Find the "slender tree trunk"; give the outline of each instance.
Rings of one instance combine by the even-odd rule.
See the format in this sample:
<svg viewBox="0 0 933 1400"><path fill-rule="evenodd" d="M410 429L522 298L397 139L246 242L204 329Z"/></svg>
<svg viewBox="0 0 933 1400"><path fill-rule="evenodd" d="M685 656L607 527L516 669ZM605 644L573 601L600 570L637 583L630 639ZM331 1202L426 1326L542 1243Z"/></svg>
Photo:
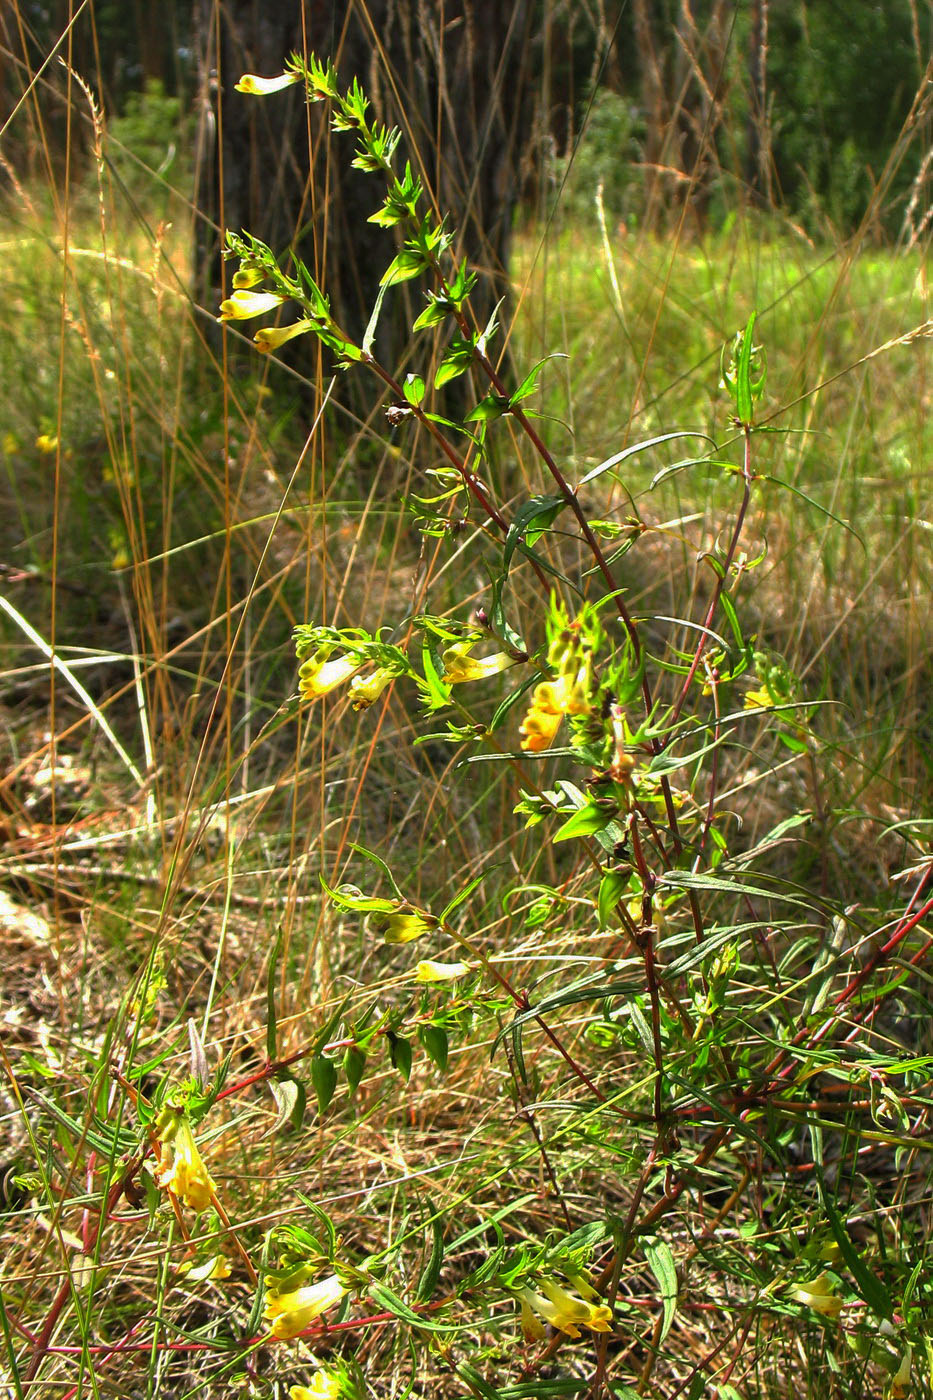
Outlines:
<svg viewBox="0 0 933 1400"><path fill-rule="evenodd" d="M401 152L410 157L442 213L448 212L472 261L485 275L488 307L501 295L526 125L528 0L505 5L496 0L368 0L364 6L260 0L200 0L198 41L201 123L196 204L203 215L197 237L198 298L205 307L216 306L221 286L222 228L246 229L266 241L280 256L293 248L321 280L339 320L352 335L363 334L382 274L395 252L387 233L367 221L383 197L378 181L349 169L353 148L352 136L332 133L322 106L308 107L298 87L258 100L232 91L242 72L275 75L291 52L314 53L335 63L342 86L358 77L383 122L403 129ZM392 291L381 321L376 353L393 367L402 353L410 324L421 305L416 284Z"/></svg>

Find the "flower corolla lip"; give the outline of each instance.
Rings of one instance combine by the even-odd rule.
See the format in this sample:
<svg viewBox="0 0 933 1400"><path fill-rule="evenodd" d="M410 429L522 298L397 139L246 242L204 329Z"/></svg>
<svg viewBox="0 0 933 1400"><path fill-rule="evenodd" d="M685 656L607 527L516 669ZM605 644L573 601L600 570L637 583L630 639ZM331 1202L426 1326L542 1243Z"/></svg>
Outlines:
<svg viewBox="0 0 933 1400"><path fill-rule="evenodd" d="M264 96L284 89L302 80L298 72L287 72L270 78L266 78L248 73L243 75L235 85L235 90L248 95Z"/></svg>
<svg viewBox="0 0 933 1400"><path fill-rule="evenodd" d="M443 654L444 671L441 678L446 684L455 684L484 679L506 669L515 664L515 659L506 652L498 652L483 658L473 657L470 652L476 641L464 641L450 645Z"/></svg>
<svg viewBox="0 0 933 1400"><path fill-rule="evenodd" d="M612 1330L612 1312L609 1306L588 1301L569 1292L552 1279L546 1279L540 1283L541 1293L527 1287L521 1290L520 1299L548 1323L572 1338L580 1337L580 1326L595 1332L608 1332Z"/></svg>
<svg viewBox="0 0 933 1400"><path fill-rule="evenodd" d="M791 1296L794 1301L801 1303L828 1317L838 1318L843 1308L843 1300L835 1294L833 1282L823 1273L811 1281L796 1287L792 1290Z"/></svg>
<svg viewBox="0 0 933 1400"><path fill-rule="evenodd" d="M299 669L299 690L304 699L318 699L350 679L359 668L359 662L352 656L345 654L323 662L315 657L309 658Z"/></svg>
<svg viewBox="0 0 933 1400"><path fill-rule="evenodd" d="M302 1286L286 1292L270 1292L266 1300L263 1317L272 1324L272 1333L280 1339L288 1340L297 1336L304 1331L323 1313L340 1301L349 1291L336 1275L332 1275L314 1284Z"/></svg>
<svg viewBox="0 0 933 1400"><path fill-rule="evenodd" d="M219 321L224 322L231 320L248 319L277 308L287 299L283 295L271 292L256 292L241 288L234 291L229 298L221 302Z"/></svg>
<svg viewBox="0 0 933 1400"><path fill-rule="evenodd" d="M160 1146L160 1160L156 1178L159 1185L167 1189L196 1212L203 1211L210 1205L215 1194L215 1187L194 1140L188 1116L184 1109L166 1108L157 1121L155 1130Z"/></svg>
<svg viewBox="0 0 933 1400"><path fill-rule="evenodd" d="M454 962L450 963L430 960L422 960L417 963L415 970L415 981L422 983L434 983L446 981L453 981L467 974L470 970L469 964L461 962Z"/></svg>

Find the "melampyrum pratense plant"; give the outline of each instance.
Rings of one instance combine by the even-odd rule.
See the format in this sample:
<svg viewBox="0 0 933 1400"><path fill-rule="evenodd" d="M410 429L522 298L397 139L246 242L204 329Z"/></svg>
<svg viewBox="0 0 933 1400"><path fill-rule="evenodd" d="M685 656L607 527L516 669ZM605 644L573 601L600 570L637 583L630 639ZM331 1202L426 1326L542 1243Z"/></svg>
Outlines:
<svg viewBox="0 0 933 1400"><path fill-rule="evenodd" d="M514 780L515 850L554 848L555 884L527 875L516 856L503 906L525 909L524 936L586 942L587 958L558 960L533 992L511 978L509 948L478 937L470 909L488 872L477 869L440 909L408 897L405 876L363 845L354 847L358 883L323 883L327 899L388 946L418 941L425 954L395 1000L338 1009L300 1051L279 1055L272 963L265 1065L238 1084L206 1086L196 1053L190 1083L142 1095L140 1066L125 1080L145 1134L133 1165L154 1158L147 1189L167 1193L182 1230L186 1210L204 1214L202 1271L239 1258L254 1286L252 1315L232 1357L302 1337L338 1350L293 1396L362 1394L366 1379L340 1342L388 1325L405 1339L416 1375L451 1377L452 1393L496 1396L749 1394L775 1336L813 1335L835 1370L900 1395L927 1367L921 1252L883 1223L856 1235L852 1215L870 1216L878 1194L847 1166L868 1143L907 1163L925 1114L923 1061L901 1053L883 1016L930 945L921 927L932 906L919 870L898 914L877 928L768 862L815 819L810 807L786 816L748 849L721 794L754 742L767 767L800 768L806 793L822 761L819 696L807 698L788 664L742 627L742 584L757 562L743 535L756 490L757 415L767 378L753 313L722 354L723 442L682 429L625 447L574 483L548 448L531 407L544 361L515 382L493 360L496 314L480 327L470 313L476 274L430 208L410 163L397 163L398 132L375 123L359 84L344 92L331 65L294 57L280 78L243 77L238 90L261 97L298 83L355 143L354 166L372 175L382 201L372 218L398 239L360 343L335 322L326 292L294 254L285 267L249 233L228 233L234 288L220 308L225 323L286 310L296 318L255 333L257 349L275 352L297 336L316 335L342 369L365 368L389 389L388 425L417 422L444 460L429 491L404 505L438 546L462 541L468 519L490 586L482 606L394 618L384 633L311 621L297 629L300 706L340 692L363 711L405 686L433 741L452 745L454 782L468 781L473 762L505 764ZM308 1081L323 1117L343 1079L350 1094L386 1062L407 1084L416 1052L446 1071L452 1039L473 1037L483 1024L508 1069L562 1227L522 1238L491 1219L462 1233L448 1228L445 1211L428 1209L423 1226L363 1253L310 1201L305 1219L251 1234L231 1223L200 1150L217 1101L268 1082L284 1123L304 1131ZM648 526L636 510L622 523L589 515L583 498L633 458L679 438L703 442L703 451L659 475L701 464L733 487L730 515L701 559L708 585L661 634L628 601ZM434 371L397 377L373 356L378 315L397 284L418 278L430 286L412 330L415 350L440 328L446 347ZM498 496L490 443L508 427L538 459L548 490L507 509ZM466 415L440 412L445 386L468 373L485 387ZM558 1066L559 1095L536 1105L542 1054ZM561 1158L572 1146L591 1187L575 1195ZM800 1206L785 1166L806 1150L806 1198ZM538 611L513 606L519 573L538 597Z"/></svg>

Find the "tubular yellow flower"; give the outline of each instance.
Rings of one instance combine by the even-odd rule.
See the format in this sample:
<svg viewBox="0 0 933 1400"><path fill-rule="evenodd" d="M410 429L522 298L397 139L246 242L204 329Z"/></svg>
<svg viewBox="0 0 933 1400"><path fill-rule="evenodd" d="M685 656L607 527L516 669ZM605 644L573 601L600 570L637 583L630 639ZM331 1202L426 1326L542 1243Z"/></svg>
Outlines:
<svg viewBox="0 0 933 1400"><path fill-rule="evenodd" d="M154 1125L160 1146L160 1161L156 1181L197 1212L207 1209L216 1190L194 1140L187 1112L179 1108L165 1108Z"/></svg>
<svg viewBox="0 0 933 1400"><path fill-rule="evenodd" d="M302 80L298 73L284 73L272 78L266 78L252 74L243 74L235 86L236 91L249 95L264 96L284 89Z"/></svg>
<svg viewBox="0 0 933 1400"><path fill-rule="evenodd" d="M470 655L472 647L477 644L476 640L468 640L452 644L443 653L444 671L441 678L446 684L455 684L484 679L516 664L514 658L502 651L484 658L475 658Z"/></svg>
<svg viewBox="0 0 933 1400"><path fill-rule="evenodd" d="M370 915L370 924L374 931L381 935L385 943L393 945L406 943L418 938L435 929L437 925L437 920L410 909L405 909L395 912L374 914Z"/></svg>
<svg viewBox="0 0 933 1400"><path fill-rule="evenodd" d="M285 1292L271 1292L267 1298L263 1316L271 1325L272 1332L278 1339L288 1340L297 1336L304 1331L324 1312L340 1301L348 1291L336 1275L332 1275L315 1284L304 1286Z"/></svg>
<svg viewBox="0 0 933 1400"><path fill-rule="evenodd" d="M843 1300L834 1293L834 1285L826 1274L822 1273L810 1282L797 1286L792 1290L791 1297L794 1301L801 1303L828 1317L838 1318L843 1308Z"/></svg>
<svg viewBox="0 0 933 1400"><path fill-rule="evenodd" d="M898 1369L891 1378L890 1385L890 1393L893 1400L900 1400L907 1395L910 1383L910 1379L912 1355L909 1345L900 1361Z"/></svg>
<svg viewBox="0 0 933 1400"><path fill-rule="evenodd" d="M380 667L369 675L356 677L351 683L348 692L353 709L358 711L370 707L397 675L391 668Z"/></svg>
<svg viewBox="0 0 933 1400"><path fill-rule="evenodd" d="M268 353L275 350L293 338L306 333L312 329L312 322L308 320L300 320L290 325L282 327L272 327L260 329L254 337L254 344L261 353Z"/></svg>
<svg viewBox="0 0 933 1400"><path fill-rule="evenodd" d="M321 660L316 656L305 661L299 669L299 689L303 698L313 700L321 697L350 679L359 668L359 663L351 656L343 655L330 660Z"/></svg>
<svg viewBox="0 0 933 1400"><path fill-rule="evenodd" d="M522 1296L520 1300L522 1333L526 1341L544 1340L547 1334L546 1328L534 1312L526 1297Z"/></svg>
<svg viewBox="0 0 933 1400"><path fill-rule="evenodd" d="M469 965L462 962L449 963L429 960L418 961L415 971L415 981L422 983L433 983L445 981L452 981L466 974L470 971Z"/></svg>
<svg viewBox="0 0 933 1400"><path fill-rule="evenodd" d="M568 1292L553 1280L545 1280L540 1284L544 1295L529 1288L522 1289L519 1296L521 1301L551 1325L573 1338L579 1337L581 1325L595 1332L608 1332L612 1330L612 1310L607 1304L594 1304Z"/></svg>
<svg viewBox="0 0 933 1400"><path fill-rule="evenodd" d="M245 289L234 290L231 297L221 302L219 321L224 322L231 320L248 319L276 308L287 299L277 293L267 292L255 292Z"/></svg>
<svg viewBox="0 0 933 1400"><path fill-rule="evenodd" d="M564 711L564 686L559 682L544 682L536 686L532 694L531 706L520 727L521 749L530 752L542 752L550 747L560 726Z"/></svg>

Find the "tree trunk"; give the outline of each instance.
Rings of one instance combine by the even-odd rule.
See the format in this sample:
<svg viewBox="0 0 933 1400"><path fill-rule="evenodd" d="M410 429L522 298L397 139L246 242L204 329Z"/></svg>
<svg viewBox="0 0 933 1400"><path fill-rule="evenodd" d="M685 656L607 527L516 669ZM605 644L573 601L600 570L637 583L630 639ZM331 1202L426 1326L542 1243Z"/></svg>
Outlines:
<svg viewBox="0 0 933 1400"><path fill-rule="evenodd" d="M224 0L201 0L197 45L200 65L201 124L196 201L201 215L197 238L198 299L209 309L217 305L220 293L222 229L247 230L267 242L279 256L294 248L330 296L336 319L355 337L364 333L383 272L395 254L391 236L366 220L380 205L384 190L377 178L351 170L353 136L333 133L322 105L308 107L298 86L259 100L232 91L243 72L276 75L292 51L333 61L343 88L358 77L380 121L403 130L397 161L409 157L441 214L449 211L461 245L486 279L477 305L480 313L502 294L527 114L525 110L528 0L506 5L499 0L452 0L441 6L427 0L372 0L360 7L334 1L306 7L302 26L302 0ZM375 348L378 357L394 370L422 304L413 283L390 292Z"/></svg>

